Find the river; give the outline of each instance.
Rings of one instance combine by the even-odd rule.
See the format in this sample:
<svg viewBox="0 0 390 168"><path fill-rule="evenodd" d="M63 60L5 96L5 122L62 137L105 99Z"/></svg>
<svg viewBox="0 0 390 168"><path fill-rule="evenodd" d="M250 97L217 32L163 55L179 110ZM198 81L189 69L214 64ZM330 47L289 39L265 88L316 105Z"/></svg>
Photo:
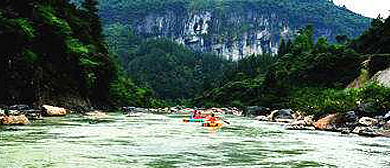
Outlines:
<svg viewBox="0 0 390 168"><path fill-rule="evenodd" d="M182 123L181 120L185 115L168 115L144 114L138 117L126 117L120 113L110 113L108 118L98 119L83 117L74 114L63 117L54 117L34 122L27 126L6 126L0 127L0 168L35 167L87 168L92 167L112 168L131 167L261 167L352 167L390 167L390 138L370 138L353 135L343 135L339 133L319 131L301 131L285 130L281 124L261 122L249 118L232 116L224 116L231 124L224 124L223 128L215 129L201 127L199 123Z"/></svg>

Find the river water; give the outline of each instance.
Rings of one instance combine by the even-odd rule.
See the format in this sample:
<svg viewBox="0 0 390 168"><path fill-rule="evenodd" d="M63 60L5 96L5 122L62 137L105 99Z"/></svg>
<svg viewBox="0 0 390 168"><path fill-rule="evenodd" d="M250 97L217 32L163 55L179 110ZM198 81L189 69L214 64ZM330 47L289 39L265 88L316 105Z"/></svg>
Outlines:
<svg viewBox="0 0 390 168"><path fill-rule="evenodd" d="M230 116L224 116L231 124L224 124L223 128L215 129L201 127L199 123L182 123L181 119L187 116L181 115L168 115L144 114L138 117L126 117L119 113L110 113L108 118L96 119L72 115L64 117L45 118L41 121L35 121L29 126L12 126L0 127L0 168L27 167L51 167L72 168L105 167L109 168L134 167L269 167L369 167L390 167L390 138L369 138L352 135L343 135L339 133L316 131L294 131L286 130L279 124L260 122L249 118Z"/></svg>

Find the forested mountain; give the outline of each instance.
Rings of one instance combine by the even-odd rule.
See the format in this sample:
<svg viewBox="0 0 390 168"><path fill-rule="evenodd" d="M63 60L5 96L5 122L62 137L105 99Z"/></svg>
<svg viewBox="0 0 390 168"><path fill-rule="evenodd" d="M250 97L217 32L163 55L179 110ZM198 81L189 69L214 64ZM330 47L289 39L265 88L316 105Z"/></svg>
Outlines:
<svg viewBox="0 0 390 168"><path fill-rule="evenodd" d="M229 63L229 62L215 55L209 54L207 55L194 53L183 46L168 40L159 39L157 40L150 40L140 45L133 55L134 58L127 65L127 70L134 79L138 79L138 82L146 84L155 91L156 95L165 99L186 99L194 97L198 93L202 92L206 89L219 86L220 82L219 79L221 79Z"/></svg>
<svg viewBox="0 0 390 168"><path fill-rule="evenodd" d="M327 0L227 0L134 0L130 1L118 0L100 0L100 15L106 28L119 24L128 28L142 39L161 37L170 39L191 48L193 51L205 53L211 52L217 54L226 58L236 60L252 54L271 53L276 53L280 42L281 38L290 38L301 28L308 24L314 25L314 38L324 36L331 42L335 42L336 35L347 35L347 37L352 38L360 34L369 27L370 19L352 12L345 8L336 6L331 2Z"/></svg>
<svg viewBox="0 0 390 168"><path fill-rule="evenodd" d="M222 85L222 77L233 70L227 71L225 70L237 68L236 64L221 59L235 60L255 54L265 53L276 53L281 39L289 39L303 26L309 23L315 26L314 33L315 38L322 36L328 37L330 41L335 41L335 37L340 34L350 38L356 36L368 27L369 19L337 6L325 0L308 1L298 0L291 1L283 0L276 1L262 0L242 1L234 0L228 1L206 0L168 0L158 1L154 0L138 1L105 0L100 2L100 15L103 21L105 37L109 45L110 52L118 56L127 72L139 83L152 88L159 97L172 99L193 97L197 93ZM184 50L183 46L190 48L193 52ZM151 45L156 42L160 45Z"/></svg>
<svg viewBox="0 0 390 168"><path fill-rule="evenodd" d="M70 106L83 105L108 105L111 99L115 98L115 103L120 103L121 98L119 88L125 87L122 79L126 77L118 73L120 69L114 57L110 56L103 38L101 23L98 14L97 3L93 0L85 0L79 9L67 0L1 0L0 5L0 43L2 47L0 51L1 59L0 72L1 76L0 89L0 102L6 104L15 104L20 103L40 105L44 103L49 103L53 105ZM132 92L138 88L135 86L126 88L125 92ZM127 102L136 102L136 98L132 99L125 98Z"/></svg>

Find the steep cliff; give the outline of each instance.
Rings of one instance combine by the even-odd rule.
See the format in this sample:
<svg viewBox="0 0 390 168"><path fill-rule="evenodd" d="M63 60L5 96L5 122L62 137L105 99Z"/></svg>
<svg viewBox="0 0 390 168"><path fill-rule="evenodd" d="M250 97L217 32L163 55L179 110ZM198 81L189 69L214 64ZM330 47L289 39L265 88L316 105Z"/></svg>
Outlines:
<svg viewBox="0 0 390 168"><path fill-rule="evenodd" d="M314 25L315 29L314 34L316 38L323 36L327 37L329 41L333 41L337 35L346 35L349 37L355 37L368 28L370 19L354 13L345 8L339 7L326 0L231 0L227 1L215 0L166 0L162 1L150 0L135 0L131 1L111 0L100 0L100 12L103 22L107 26L117 23L129 25L133 31L144 39L150 38L163 37L168 38L186 46L198 52L212 52L233 60L236 60L254 53L276 53L281 38L289 38L300 28L308 24Z"/></svg>

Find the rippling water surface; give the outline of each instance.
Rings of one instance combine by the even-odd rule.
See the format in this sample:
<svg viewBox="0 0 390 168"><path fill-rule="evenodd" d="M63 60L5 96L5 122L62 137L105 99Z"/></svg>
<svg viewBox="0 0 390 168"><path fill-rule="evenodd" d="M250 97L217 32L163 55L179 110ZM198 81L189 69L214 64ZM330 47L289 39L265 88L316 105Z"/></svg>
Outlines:
<svg viewBox="0 0 390 168"><path fill-rule="evenodd" d="M278 167L390 167L390 140L386 138L369 138L352 135L342 135L338 133L315 131L294 131L284 130L283 125L260 122L248 118L229 116L224 117L232 123L219 129L201 127L199 123L182 123L181 120L185 115L167 115L145 114L138 117L126 117L119 113L111 113L108 118L100 119L94 119L72 115L65 117L46 118L41 121L35 121L29 126L0 127L0 167L67 167L71 168L104 167L116 168L127 167Z"/></svg>

